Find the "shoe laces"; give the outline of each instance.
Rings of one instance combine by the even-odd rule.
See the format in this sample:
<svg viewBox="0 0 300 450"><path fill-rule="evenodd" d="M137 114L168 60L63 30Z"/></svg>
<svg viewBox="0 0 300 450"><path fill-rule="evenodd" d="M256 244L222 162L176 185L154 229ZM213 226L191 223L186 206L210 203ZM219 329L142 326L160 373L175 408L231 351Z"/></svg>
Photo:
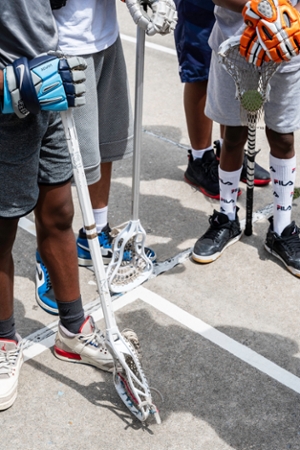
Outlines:
<svg viewBox="0 0 300 450"><path fill-rule="evenodd" d="M40 264L42 267L42 269L44 273L46 283L47 293L52 287L52 285L49 274L47 267L41 262Z"/></svg>
<svg viewBox="0 0 300 450"><path fill-rule="evenodd" d="M105 342L105 337L101 330L95 328L93 332L88 334L82 334L79 338L80 340L84 342L85 346L90 345L96 348L100 348L101 352L103 348L104 353L108 352Z"/></svg>
<svg viewBox="0 0 300 450"><path fill-rule="evenodd" d="M4 351L0 350L0 376L3 375L13 375L16 369L16 365L19 355L21 348L17 346L15 350Z"/></svg>
<svg viewBox="0 0 300 450"><path fill-rule="evenodd" d="M214 224L213 217L214 216L210 216L209 219L210 226L206 232L204 233L203 238L206 238L214 240L220 233L222 231L222 227L224 226L227 224L223 224L221 228L221 226L218 226L218 227Z"/></svg>
<svg viewBox="0 0 300 450"><path fill-rule="evenodd" d="M283 242L288 248L290 250L294 253L300 253L300 242L299 235L300 229L299 227L295 225L295 230L292 235L281 237L281 238Z"/></svg>
<svg viewBox="0 0 300 450"><path fill-rule="evenodd" d="M206 161L202 161L202 166L204 170L204 172L208 175L210 179L217 182L219 180L218 169L218 162L216 158L212 159L214 160Z"/></svg>

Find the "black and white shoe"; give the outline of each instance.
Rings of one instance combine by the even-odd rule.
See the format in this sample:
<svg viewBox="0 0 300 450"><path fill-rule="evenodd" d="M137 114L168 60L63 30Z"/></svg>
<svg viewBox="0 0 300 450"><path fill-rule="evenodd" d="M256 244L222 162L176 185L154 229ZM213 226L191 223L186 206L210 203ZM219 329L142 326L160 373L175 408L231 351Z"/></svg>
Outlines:
<svg viewBox="0 0 300 450"><path fill-rule="evenodd" d="M267 233L265 244L265 249L270 253L277 258L282 261L289 271L295 276L300 277L300 240L299 236L300 230L297 226L294 221L283 230L280 237L276 232L273 231L273 216L269 220L270 224L269 229Z"/></svg>
<svg viewBox="0 0 300 450"><path fill-rule="evenodd" d="M209 219L210 226L203 236L199 238L194 247L192 254L193 260L200 263L209 263L214 261L219 258L226 248L239 240L242 236L242 232L237 214L239 208L236 208L236 216L235 220L229 220L227 215L215 210L213 214Z"/></svg>

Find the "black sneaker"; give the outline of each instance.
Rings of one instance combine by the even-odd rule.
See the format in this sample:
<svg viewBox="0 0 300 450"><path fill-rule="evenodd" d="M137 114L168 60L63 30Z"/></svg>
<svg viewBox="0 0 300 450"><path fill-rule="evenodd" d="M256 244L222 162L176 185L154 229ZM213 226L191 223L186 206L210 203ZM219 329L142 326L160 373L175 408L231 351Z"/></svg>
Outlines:
<svg viewBox="0 0 300 450"><path fill-rule="evenodd" d="M255 161L254 176L254 185L257 186L263 186L269 184L271 180L270 175L270 173L258 164ZM246 152L244 156L242 171L241 174L240 179L242 182L247 183L247 157ZM219 139L218 141L214 141L214 147L216 151L216 156L219 161L220 157L220 152L221 148Z"/></svg>
<svg viewBox="0 0 300 450"><path fill-rule="evenodd" d="M300 230L297 226L294 221L284 229L280 236L275 232L273 230L273 216L269 220L270 224L265 243L265 249L270 253L282 261L290 272L296 276L300 278L300 241L299 234Z"/></svg>
<svg viewBox="0 0 300 450"><path fill-rule="evenodd" d="M220 198L219 184L218 169L218 164L213 150L209 150L205 152L202 158L198 158L194 160L191 150L188 150L188 156L189 160L187 169L184 175L186 182L197 188L205 195L211 198L216 199Z"/></svg>
<svg viewBox="0 0 300 450"><path fill-rule="evenodd" d="M237 213L239 209L237 207L235 220L229 220L227 215L224 214L215 210L213 214L209 219L210 226L204 235L198 239L193 250L192 257L196 262L203 263L208 263L216 260L223 252L227 247L236 242L241 238L242 232Z"/></svg>

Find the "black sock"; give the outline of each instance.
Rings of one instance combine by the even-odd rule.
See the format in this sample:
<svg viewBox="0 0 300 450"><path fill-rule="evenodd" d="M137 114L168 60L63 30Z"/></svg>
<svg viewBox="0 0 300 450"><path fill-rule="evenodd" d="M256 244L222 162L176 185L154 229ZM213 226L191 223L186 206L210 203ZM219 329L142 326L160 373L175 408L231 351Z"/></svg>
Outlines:
<svg viewBox="0 0 300 450"><path fill-rule="evenodd" d="M16 340L16 336L15 324L14 315L12 315L9 319L2 321L0 319L0 338L3 339Z"/></svg>
<svg viewBox="0 0 300 450"><path fill-rule="evenodd" d="M84 312L82 305L81 295L79 298L73 301L69 302L63 302L56 299L60 318L61 323L66 329L72 333L77 334L79 330L85 319Z"/></svg>

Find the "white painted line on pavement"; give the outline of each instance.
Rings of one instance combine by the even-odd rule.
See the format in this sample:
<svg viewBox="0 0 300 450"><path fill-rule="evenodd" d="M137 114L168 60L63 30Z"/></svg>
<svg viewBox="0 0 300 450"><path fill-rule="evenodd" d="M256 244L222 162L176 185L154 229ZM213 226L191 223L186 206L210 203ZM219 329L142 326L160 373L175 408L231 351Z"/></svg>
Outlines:
<svg viewBox="0 0 300 450"><path fill-rule="evenodd" d="M249 348L241 344L177 306L171 302L141 286L116 299L113 303L114 312L137 300L141 300L172 319L183 325L244 362L297 393L300 393L300 378L287 371ZM54 345L55 334L57 330L57 320L46 327L30 335L24 339L24 359L27 360L36 356ZM85 306L85 311L93 315L95 321L102 319L103 315L100 305L99 299Z"/></svg>
<svg viewBox="0 0 300 450"><path fill-rule="evenodd" d="M145 288L141 286L136 289L136 294L139 295L139 298L161 312L200 335L206 339L240 359L261 372L266 374L283 385L300 394L300 378L287 371L249 348L241 344L197 318L193 316L169 301Z"/></svg>
<svg viewBox="0 0 300 450"><path fill-rule="evenodd" d="M25 217L21 217L18 224L19 227L33 235L36 236L36 234L35 223L31 221Z"/></svg>
<svg viewBox="0 0 300 450"><path fill-rule="evenodd" d="M157 44L149 42L146 39L145 46L146 47L160 51L164 53L167 53L172 55L177 56L176 50L174 49ZM121 34L120 35L121 39L132 43L136 43L136 38L127 35Z"/></svg>

